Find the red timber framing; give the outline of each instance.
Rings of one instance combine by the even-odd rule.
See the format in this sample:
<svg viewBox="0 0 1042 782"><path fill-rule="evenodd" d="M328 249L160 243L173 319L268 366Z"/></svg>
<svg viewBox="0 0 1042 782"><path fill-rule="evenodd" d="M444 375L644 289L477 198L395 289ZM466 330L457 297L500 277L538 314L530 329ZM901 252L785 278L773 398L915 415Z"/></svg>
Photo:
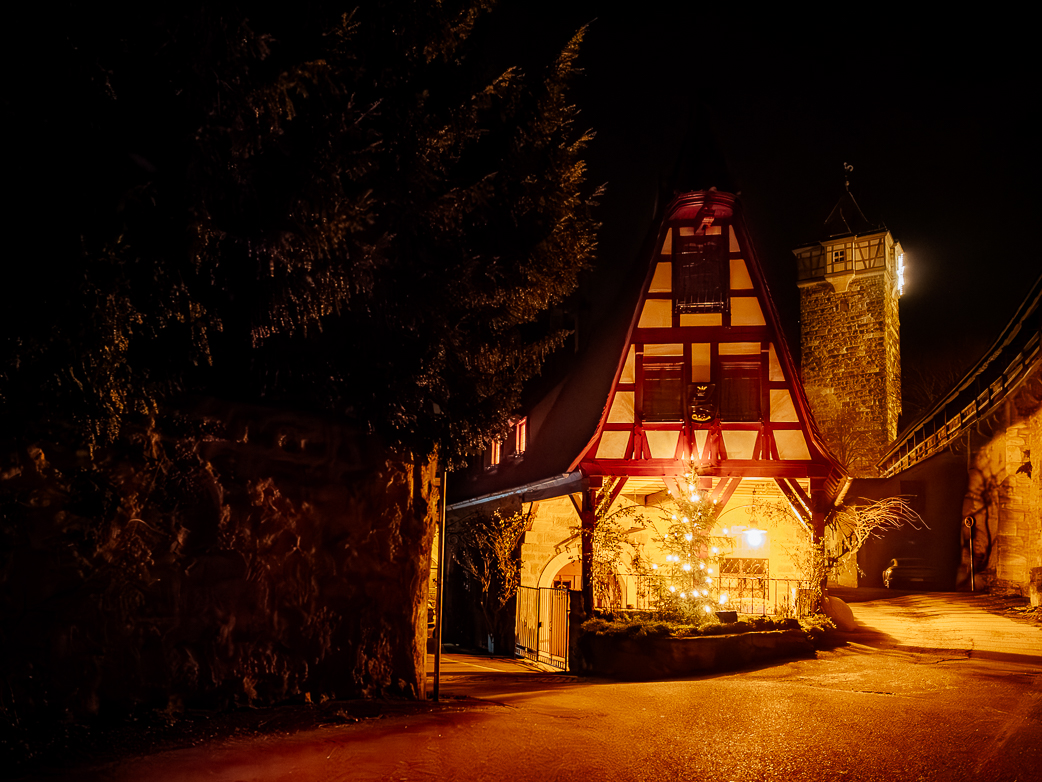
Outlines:
<svg viewBox="0 0 1042 782"><path fill-rule="evenodd" d="M606 476L626 478L667 488L694 468L701 485L725 503L744 478L772 478L805 525L822 534L825 514L846 482L845 470L827 448L817 430L738 204L732 195L711 190L679 195L667 208L651 250L644 285L597 430L586 448L572 463L590 480L590 498L583 505L584 526L593 523L593 494ZM587 554L584 541L584 584Z"/></svg>

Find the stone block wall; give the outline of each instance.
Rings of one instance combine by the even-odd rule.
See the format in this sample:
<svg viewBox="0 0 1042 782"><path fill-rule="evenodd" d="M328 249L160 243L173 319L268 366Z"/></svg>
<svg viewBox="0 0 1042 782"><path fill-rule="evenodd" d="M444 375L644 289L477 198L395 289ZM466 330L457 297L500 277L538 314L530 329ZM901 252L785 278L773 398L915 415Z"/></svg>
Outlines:
<svg viewBox="0 0 1042 782"><path fill-rule="evenodd" d="M535 502L531 510L532 524L524 539L522 547L522 569L521 583L525 586L551 586L550 582L540 584L540 579L550 579L572 559L578 560L581 552L579 533L580 519L571 502L566 496Z"/></svg>
<svg viewBox="0 0 1042 782"><path fill-rule="evenodd" d="M1009 399L999 415L1005 419L988 440L974 451L967 496L964 505L964 514L975 518L974 553L977 585L1028 595L1034 571L1042 567L1042 447L1042 407L1026 414L1016 399ZM969 575L969 529L963 528L964 549L963 578ZM1042 367L1036 367L1036 382L1042 383Z"/></svg>
<svg viewBox="0 0 1042 782"><path fill-rule="evenodd" d="M875 464L896 434L900 403L900 352L897 301L884 274L877 273L845 279L846 287L841 290L826 281L801 285L801 331L803 380L818 423L830 445L857 478L877 475Z"/></svg>

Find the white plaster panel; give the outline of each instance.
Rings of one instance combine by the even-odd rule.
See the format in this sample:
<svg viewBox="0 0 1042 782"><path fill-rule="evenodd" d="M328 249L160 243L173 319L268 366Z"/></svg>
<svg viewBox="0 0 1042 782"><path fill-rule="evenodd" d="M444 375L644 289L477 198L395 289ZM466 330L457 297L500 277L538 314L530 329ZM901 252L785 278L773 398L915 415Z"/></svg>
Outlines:
<svg viewBox="0 0 1042 782"><path fill-rule="evenodd" d="M756 326L765 325L765 320L758 301L756 297L750 297L732 296L731 301L731 322L733 326Z"/></svg>
<svg viewBox="0 0 1042 782"><path fill-rule="evenodd" d="M759 342L728 342L730 343L721 342L719 345L719 351L720 355L758 355L761 350L761 346Z"/></svg>
<svg viewBox="0 0 1042 782"><path fill-rule="evenodd" d="M635 352L633 346L630 346L620 378L620 382L625 383L635 383Z"/></svg>
<svg viewBox="0 0 1042 782"><path fill-rule="evenodd" d="M644 354L647 356L683 356L683 344L679 343L671 343L667 344L644 344Z"/></svg>
<svg viewBox="0 0 1042 782"><path fill-rule="evenodd" d="M746 290L754 288L744 259L732 259L730 261L730 285L732 289L739 290Z"/></svg>
<svg viewBox="0 0 1042 782"><path fill-rule="evenodd" d="M606 422L613 423L632 423L634 420L634 392L628 391L621 391L615 393L611 408Z"/></svg>
<svg viewBox="0 0 1042 782"><path fill-rule="evenodd" d="M728 459L751 459L758 434L756 431L732 431L724 430L722 433Z"/></svg>
<svg viewBox="0 0 1042 782"><path fill-rule="evenodd" d="M679 438L679 431L651 431L645 430L645 437L651 452L652 458L672 459L675 455L677 443Z"/></svg>
<svg viewBox="0 0 1042 782"><path fill-rule="evenodd" d="M794 422L799 420L789 390L770 390L770 420L776 422Z"/></svg>
<svg viewBox="0 0 1042 782"><path fill-rule="evenodd" d="M703 454L708 437L708 432L704 430L695 430L695 442L697 453L700 458L704 458Z"/></svg>
<svg viewBox="0 0 1042 782"><path fill-rule="evenodd" d="M711 360L711 347L710 343L692 343L692 382L710 382L711 378L710 372Z"/></svg>
<svg viewBox="0 0 1042 782"><path fill-rule="evenodd" d="M775 347L772 342L769 346L769 381L782 381L785 379Z"/></svg>
<svg viewBox="0 0 1042 782"><path fill-rule="evenodd" d="M699 313L695 314L681 314L679 317L679 324L681 327L702 326L718 326L722 325L722 315L719 313Z"/></svg>
<svg viewBox="0 0 1042 782"><path fill-rule="evenodd" d="M668 300L647 299L644 304L638 324L638 328L669 328L672 324L672 301Z"/></svg>
<svg viewBox="0 0 1042 782"><path fill-rule="evenodd" d="M671 262L659 262L657 264L649 290L653 292L667 292L671 291Z"/></svg>
<svg viewBox="0 0 1042 782"><path fill-rule="evenodd" d="M625 458L627 445L629 440L630 433L626 431L605 431L601 435L596 454L596 458L621 459Z"/></svg>
<svg viewBox="0 0 1042 782"><path fill-rule="evenodd" d="M780 460L807 460L811 458L805 438L801 430L783 430L774 432L774 437Z"/></svg>

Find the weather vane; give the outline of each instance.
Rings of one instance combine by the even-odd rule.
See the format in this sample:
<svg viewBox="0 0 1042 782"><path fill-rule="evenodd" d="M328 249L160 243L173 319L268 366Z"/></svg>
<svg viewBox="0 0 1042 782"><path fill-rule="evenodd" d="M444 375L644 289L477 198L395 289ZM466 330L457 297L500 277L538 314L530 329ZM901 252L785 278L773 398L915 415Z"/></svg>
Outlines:
<svg viewBox="0 0 1042 782"><path fill-rule="evenodd" d="M845 173L845 186L848 192L850 183L849 180L849 174L855 170L853 166L844 161L843 166Z"/></svg>

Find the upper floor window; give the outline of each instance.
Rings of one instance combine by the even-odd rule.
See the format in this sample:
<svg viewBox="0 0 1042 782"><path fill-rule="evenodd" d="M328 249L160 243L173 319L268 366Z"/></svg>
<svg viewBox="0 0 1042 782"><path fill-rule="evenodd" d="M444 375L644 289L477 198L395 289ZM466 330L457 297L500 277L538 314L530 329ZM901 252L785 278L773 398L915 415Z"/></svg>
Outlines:
<svg viewBox="0 0 1042 782"><path fill-rule="evenodd" d="M489 467L494 467L500 464L501 458L501 451L502 443L497 439L495 439L490 442L489 453Z"/></svg>
<svg viewBox="0 0 1042 782"><path fill-rule="evenodd" d="M719 387L719 418L724 421L739 422L759 421L761 417L761 382L760 364L758 360L722 360Z"/></svg>
<svg viewBox="0 0 1042 782"><path fill-rule="evenodd" d="M726 312L729 300L730 276L729 254L726 234L721 225L701 225L697 226L679 226L674 229L672 268L673 272L672 288L674 293L674 306L677 313L705 313Z"/></svg>
<svg viewBox="0 0 1042 782"><path fill-rule="evenodd" d="M651 422L670 422L683 420L683 391L682 364L675 362L667 363L644 363L643 368L643 420Z"/></svg>

